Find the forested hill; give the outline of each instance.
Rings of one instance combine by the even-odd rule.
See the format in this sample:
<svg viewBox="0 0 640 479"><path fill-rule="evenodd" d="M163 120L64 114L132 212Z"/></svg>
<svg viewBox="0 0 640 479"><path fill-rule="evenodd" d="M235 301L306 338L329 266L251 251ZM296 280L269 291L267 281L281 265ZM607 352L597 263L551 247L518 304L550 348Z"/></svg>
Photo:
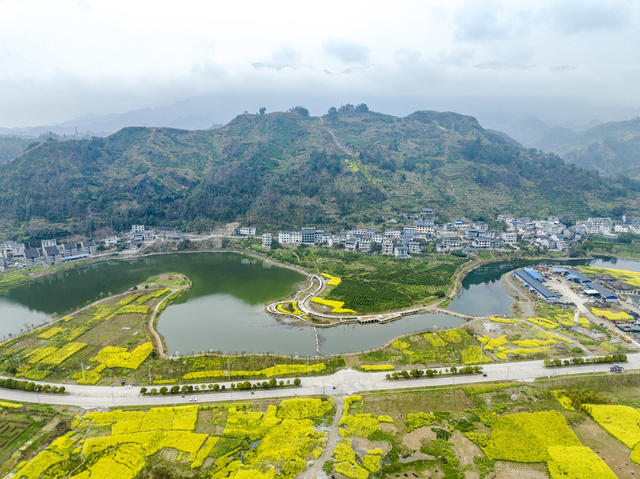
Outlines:
<svg viewBox="0 0 640 479"><path fill-rule="evenodd" d="M577 132L570 135L565 134L550 138L540 146L550 151L558 152L568 162L584 167L597 170L603 175L623 175L640 180L640 117L629 121L611 122L599 125L582 132Z"/></svg>
<svg viewBox="0 0 640 479"><path fill-rule="evenodd" d="M17 156L25 150L28 145L34 142L34 139L18 137L19 136L0 136L0 164L1 164Z"/></svg>
<svg viewBox="0 0 640 479"><path fill-rule="evenodd" d="M37 230L88 233L105 226L120 230L136 223L205 229L216 222L238 221L279 228L305 225L373 223L377 216L415 210L425 206L435 207L443 217L491 218L500 211L537 216L550 214L567 215L571 217L638 211L638 185L603 181L597 174L564 163L558 157L523 148L505 135L483 129L474 118L453 113L420 111L402 118L370 112L349 111L309 118L302 109L297 112L239 116L224 127L211 130L189 131L161 128L126 128L109 137L89 140L47 141L0 167L0 233L4 238L16 232Z"/></svg>

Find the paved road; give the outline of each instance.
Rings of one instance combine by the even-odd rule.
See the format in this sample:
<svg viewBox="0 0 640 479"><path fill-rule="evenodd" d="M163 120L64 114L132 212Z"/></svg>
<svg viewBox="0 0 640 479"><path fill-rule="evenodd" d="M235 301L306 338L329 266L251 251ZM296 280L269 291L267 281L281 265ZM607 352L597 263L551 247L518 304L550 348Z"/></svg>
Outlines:
<svg viewBox="0 0 640 479"><path fill-rule="evenodd" d="M236 401L269 398L318 395L340 396L368 391L416 388L428 386L438 386L479 383L491 381L507 380L529 382L539 377L563 376L595 372L607 372L612 364L604 364L557 368L545 368L542 360L534 361L492 364L483 365L487 376L450 376L401 381L390 381L385 379L385 373L367 373L346 369L329 376L319 376L303 378L301 387L296 388L268 390L242 391L211 393L198 393L194 395L156 396L140 396L138 387L65 385L68 394L61 395L47 394L5 389L0 389L0 399L19 401L78 406L89 409L123 406L154 405L188 403L191 397L197 397L199 402ZM628 363L624 364L625 369L640 370L640 353L628 354ZM57 384L41 382L39 384Z"/></svg>

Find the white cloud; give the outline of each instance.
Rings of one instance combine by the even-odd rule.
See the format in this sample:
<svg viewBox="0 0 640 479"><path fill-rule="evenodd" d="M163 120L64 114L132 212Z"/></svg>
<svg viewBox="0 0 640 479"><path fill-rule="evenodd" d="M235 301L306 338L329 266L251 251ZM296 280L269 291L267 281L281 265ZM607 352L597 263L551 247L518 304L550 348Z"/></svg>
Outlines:
<svg viewBox="0 0 640 479"><path fill-rule="evenodd" d="M522 98L535 94L548 97L571 95L586 102L640 104L640 85L637 81L637 46L640 34L634 26L640 24L639 5L633 2L582 0L553 1L403 0L394 3L380 0L327 0L317 4L292 0L217 2L194 0L183 2L156 0L0 0L0 126L56 122L88 113L101 114L164 104L198 95L282 95L298 91L297 101L324 95L357 102L353 95L415 96L416 109L424 96L454 98L472 94L487 98Z"/></svg>
<svg viewBox="0 0 640 479"><path fill-rule="evenodd" d="M370 49L363 45L348 41L335 39L330 39L324 46L324 52L329 55L333 56L346 63L354 63L365 62L369 59Z"/></svg>

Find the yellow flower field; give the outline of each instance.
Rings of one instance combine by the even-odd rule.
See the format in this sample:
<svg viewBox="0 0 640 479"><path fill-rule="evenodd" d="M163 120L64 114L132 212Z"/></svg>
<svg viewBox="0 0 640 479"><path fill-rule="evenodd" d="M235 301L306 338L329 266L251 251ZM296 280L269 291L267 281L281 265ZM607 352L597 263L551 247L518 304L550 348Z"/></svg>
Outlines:
<svg viewBox="0 0 640 479"><path fill-rule="evenodd" d="M322 273L322 276L328 279L327 284L329 285L336 286L340 284L341 282L341 278L325 273Z"/></svg>
<svg viewBox="0 0 640 479"><path fill-rule="evenodd" d="M565 391L559 390L555 390L551 392L553 395L563 407L565 409L571 411L575 411L575 409L570 398L565 395Z"/></svg>
<svg viewBox="0 0 640 479"><path fill-rule="evenodd" d="M496 460L504 460L520 462L546 462L550 458L548 450L549 446L582 446L578 438L568 426L565 418L558 411L542 411L533 413L517 413L498 416L489 435L476 433L467 434L483 451L490 458Z"/></svg>
<svg viewBox="0 0 640 479"><path fill-rule="evenodd" d="M614 437L631 449L640 442L640 410L629 406L619 405L591 404L584 406L586 410L596 422Z"/></svg>
<svg viewBox="0 0 640 479"><path fill-rule="evenodd" d="M623 311L614 311L603 309L599 309L591 306L591 311L594 315L605 318L611 320L619 320L624 321L631 320L634 318L627 313Z"/></svg>
<svg viewBox="0 0 640 479"><path fill-rule="evenodd" d="M158 298L166 294L171 290L168 288L163 288L148 294L140 297L136 299L136 303L139 304L143 304L150 300L151 299Z"/></svg>
<svg viewBox="0 0 640 479"><path fill-rule="evenodd" d="M39 362L43 364L55 365L59 365L68 358L82 349L86 346L88 346L84 343L75 342L68 343L49 355L44 357Z"/></svg>
<svg viewBox="0 0 640 479"><path fill-rule="evenodd" d="M489 320L493 322L501 323L506 324L514 324L518 322L517 320L504 318L490 317Z"/></svg>
<svg viewBox="0 0 640 479"><path fill-rule="evenodd" d="M550 446L548 449L550 459L548 463L549 472L552 479L585 479L589 478L606 479L615 479L617 477L605 462L588 447L580 446Z"/></svg>
<svg viewBox="0 0 640 479"><path fill-rule="evenodd" d="M491 338L487 336L478 337L478 341L484 344L484 350L493 350L508 343L509 342L505 334L496 338Z"/></svg>
<svg viewBox="0 0 640 479"><path fill-rule="evenodd" d="M554 329L558 327L558 323L549 319L540 317L536 317L538 318L527 318L527 321L547 329Z"/></svg>
<svg viewBox="0 0 640 479"><path fill-rule="evenodd" d="M434 347L442 347L446 346L447 343L435 332L429 332L431 333L426 333L423 335L426 340Z"/></svg>
<svg viewBox="0 0 640 479"><path fill-rule="evenodd" d="M391 345L392 348L396 349L401 351L410 347L410 343L399 339L396 339Z"/></svg>
<svg viewBox="0 0 640 479"><path fill-rule="evenodd" d="M586 266L580 266L579 269L585 273L598 274L607 274L623 281L628 284L632 286L640 287L640 273L632 271L619 269L607 268L592 267Z"/></svg>
<svg viewBox="0 0 640 479"><path fill-rule="evenodd" d="M259 376L263 375L269 378L277 376L292 374L299 374L314 373L323 371L326 367L324 363L315 363L308 366L305 364L281 364L259 370L249 371L251 370L231 370L231 377L236 377ZM227 371L223 370L207 370L205 371L197 371L188 373L183 376L184 379L222 378L227 377Z"/></svg>
<svg viewBox="0 0 640 479"><path fill-rule="evenodd" d="M322 298L316 296L311 299L312 302L325 306L332 308L332 313L356 313L356 311L348 308L344 308L344 302L340 301L330 300Z"/></svg>
<svg viewBox="0 0 640 479"><path fill-rule="evenodd" d="M375 432L380 430L380 423L393 423L393 419L389 416L385 415L377 415L365 413L361 413L351 414L351 410L355 408L359 410L362 406L362 397L358 395L345 397L345 405L343 415L339 422L338 426L345 426L346 429L340 431L342 436L352 435L366 437Z"/></svg>
<svg viewBox="0 0 640 479"><path fill-rule="evenodd" d="M277 409L277 417L284 419L306 419L323 416L333 409L333 405L330 401L317 398L297 398L293 399L286 399L281 401Z"/></svg>
<svg viewBox="0 0 640 479"><path fill-rule="evenodd" d="M352 450L351 440L347 439L338 443L333 454L335 464L334 465L335 471L350 479L366 479L369 477L369 473L367 469L359 464L356 460L356 455L353 449Z"/></svg>
<svg viewBox="0 0 640 479"><path fill-rule="evenodd" d="M393 365L391 364L377 364L369 365L371 364L366 364L360 366L362 370L367 371L386 371L393 370L395 369Z"/></svg>
<svg viewBox="0 0 640 479"><path fill-rule="evenodd" d="M475 364L483 363L492 362L492 359L485 354L484 355L480 346L472 345L462 350L461 353L463 362L468 365Z"/></svg>
<svg viewBox="0 0 640 479"><path fill-rule="evenodd" d="M298 316L302 316L305 314L299 309L298 305L298 301L285 301L278 304L276 308L279 312L286 314L292 314ZM289 310L285 308L285 304L287 304L291 305L291 310Z"/></svg>
<svg viewBox="0 0 640 479"><path fill-rule="evenodd" d="M64 331L64 328L58 327L52 327L37 336L41 339L49 339L61 332Z"/></svg>
<svg viewBox="0 0 640 479"><path fill-rule="evenodd" d="M436 419L435 415L431 413L422 412L414 414L412 413L407 414L405 421L405 425L408 433L412 431L424 426L428 426L434 423Z"/></svg>
<svg viewBox="0 0 640 479"><path fill-rule="evenodd" d="M137 369L153 350L153 346L149 341L129 352L124 348L120 347L108 346L104 348L95 356L91 358L91 361L97 362L105 368L114 368L118 367L132 369Z"/></svg>

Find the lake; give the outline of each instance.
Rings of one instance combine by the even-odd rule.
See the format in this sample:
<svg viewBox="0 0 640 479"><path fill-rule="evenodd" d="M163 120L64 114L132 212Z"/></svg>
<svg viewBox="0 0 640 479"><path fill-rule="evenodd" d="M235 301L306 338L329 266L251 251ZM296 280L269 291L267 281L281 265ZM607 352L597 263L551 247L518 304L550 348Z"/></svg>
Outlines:
<svg viewBox="0 0 640 479"><path fill-rule="evenodd" d="M165 336L168 352L181 354L211 350L227 353L256 352L268 352L284 354L315 355L318 342L322 354L334 354L352 352L378 347L398 335L421 330L456 327L465 323L459 318L440 313L416 315L383 325L346 325L334 328L318 328L318 339L313 328L288 324L273 317L264 311L265 302L289 295L304 276L294 271L274 266L252 258L230 253L198 253L157 255L129 260L114 260L85 265L52 274L11 289L0 296L0 336L19 334L26 325L38 325L97 300L128 289L153 275L165 272L183 273L192 280L193 286L190 291L165 310L158 322L158 331Z"/></svg>
<svg viewBox="0 0 640 479"><path fill-rule="evenodd" d="M28 325L38 325L97 300L123 291L143 281L150 276L165 272L183 273L192 280L193 286L190 291L166 309L159 319L157 329L164 336L169 354L187 354L209 350L225 353L248 353L265 352L304 356L315 355L317 346L322 354L341 354L376 348L397 336L418 331L459 327L465 323L463 319L442 313L429 313L412 315L390 323L365 325L351 324L330 328L316 328L301 326L273 317L264 311L265 303L289 295L305 277L299 273L248 257L229 253L158 254L129 260L113 260L85 265L46 276L0 294L0 337L19 334ZM531 264L531 261L488 264L471 272L463 281L461 292L449 306L454 311L472 315L509 314L513 300L500 286L500 277L507 271ZM640 271L640 262L614 259L590 260L591 265Z"/></svg>
<svg viewBox="0 0 640 479"><path fill-rule="evenodd" d="M591 260L535 260L509 261L487 264L472 271L463 279L461 291L450 304L447 309L459 313L478 316L510 314L514 299L502 288L500 278L506 272L534 264L571 264L575 265L584 264L599 267L604 267L640 271L640 262L612 257L613 258L598 258Z"/></svg>

